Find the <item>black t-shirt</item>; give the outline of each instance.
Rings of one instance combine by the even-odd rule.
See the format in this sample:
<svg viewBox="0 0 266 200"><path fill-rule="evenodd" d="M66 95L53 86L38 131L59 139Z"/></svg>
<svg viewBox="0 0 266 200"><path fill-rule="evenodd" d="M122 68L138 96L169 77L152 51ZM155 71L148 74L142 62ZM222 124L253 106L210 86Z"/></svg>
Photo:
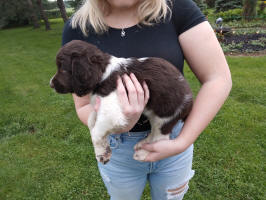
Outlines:
<svg viewBox="0 0 266 200"><path fill-rule="evenodd" d="M137 26L137 25L124 29L124 36L122 36L122 29L118 29L109 27L108 32L99 35L92 30L89 32L87 37L83 35L80 29L72 29L70 21L66 22L63 32L62 41L62 46L72 40L83 40L95 45L104 52L108 53L117 57L125 57L123 58L134 57L138 58L145 57L159 57L167 60L179 69L182 74L183 72L184 60L184 56L178 40L178 36L187 30L200 23L207 20L195 3L191 0L173 0L172 8L172 15L171 19L167 18L163 23L163 21L152 26L143 26L145 25ZM150 125L147 121L146 117L142 115L139 121L131 131L144 131L150 129Z"/></svg>

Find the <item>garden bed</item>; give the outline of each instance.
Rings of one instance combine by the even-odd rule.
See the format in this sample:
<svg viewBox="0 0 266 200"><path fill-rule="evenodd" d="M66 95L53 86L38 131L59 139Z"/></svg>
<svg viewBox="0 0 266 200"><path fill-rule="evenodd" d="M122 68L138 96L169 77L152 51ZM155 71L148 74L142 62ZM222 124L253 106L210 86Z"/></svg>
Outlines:
<svg viewBox="0 0 266 200"><path fill-rule="evenodd" d="M236 53L257 53L262 51L263 53L266 49L266 34L264 33L254 33L252 34L232 34L224 35L221 39L220 37L221 44L225 53L231 52Z"/></svg>
<svg viewBox="0 0 266 200"><path fill-rule="evenodd" d="M230 54L230 55L234 54L239 55L241 54L246 55L266 55L266 29L263 27L254 27L240 28L232 27L227 25L223 28L226 29L231 30L227 33L222 34L217 31L216 32L217 37L220 42L221 45L225 54ZM214 29L218 28L213 26L215 28Z"/></svg>

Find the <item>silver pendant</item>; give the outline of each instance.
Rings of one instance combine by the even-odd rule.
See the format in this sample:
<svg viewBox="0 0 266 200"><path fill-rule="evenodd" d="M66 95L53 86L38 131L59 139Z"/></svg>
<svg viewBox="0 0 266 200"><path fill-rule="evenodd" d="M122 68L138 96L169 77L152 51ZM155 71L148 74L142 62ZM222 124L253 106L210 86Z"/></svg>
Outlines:
<svg viewBox="0 0 266 200"><path fill-rule="evenodd" d="M121 31L121 37L125 37L126 34L123 28Z"/></svg>

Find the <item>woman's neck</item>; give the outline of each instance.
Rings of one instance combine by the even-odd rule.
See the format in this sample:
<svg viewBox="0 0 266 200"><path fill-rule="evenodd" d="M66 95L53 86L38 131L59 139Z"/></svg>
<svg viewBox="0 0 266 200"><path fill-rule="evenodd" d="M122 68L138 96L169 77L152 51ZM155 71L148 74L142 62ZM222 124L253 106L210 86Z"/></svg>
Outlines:
<svg viewBox="0 0 266 200"><path fill-rule="evenodd" d="M132 7L128 8L111 8L110 13L106 16L104 18L106 24L111 27L118 28L125 28L133 26L137 24L138 24L137 9L137 7Z"/></svg>

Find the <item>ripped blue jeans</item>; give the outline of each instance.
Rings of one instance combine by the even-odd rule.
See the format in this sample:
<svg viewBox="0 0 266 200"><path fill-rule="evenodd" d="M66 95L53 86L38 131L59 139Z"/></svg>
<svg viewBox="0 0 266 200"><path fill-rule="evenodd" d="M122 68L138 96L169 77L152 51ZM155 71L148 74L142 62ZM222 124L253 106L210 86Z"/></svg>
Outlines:
<svg viewBox="0 0 266 200"><path fill-rule="evenodd" d="M98 163L99 170L106 187L111 198L111 200L140 200L147 181L149 182L152 200L182 200L184 195L188 189L188 183L194 174L194 170L192 170L193 148L193 144L183 152L175 156L171 157L155 162L140 162L133 159L134 150L133 146L148 135L149 131L144 132L129 132L121 134L114 134L109 136L110 145L112 150L112 156L109 162L105 165ZM183 125L182 122L178 122L171 133L170 138L173 139L177 137Z"/></svg>

